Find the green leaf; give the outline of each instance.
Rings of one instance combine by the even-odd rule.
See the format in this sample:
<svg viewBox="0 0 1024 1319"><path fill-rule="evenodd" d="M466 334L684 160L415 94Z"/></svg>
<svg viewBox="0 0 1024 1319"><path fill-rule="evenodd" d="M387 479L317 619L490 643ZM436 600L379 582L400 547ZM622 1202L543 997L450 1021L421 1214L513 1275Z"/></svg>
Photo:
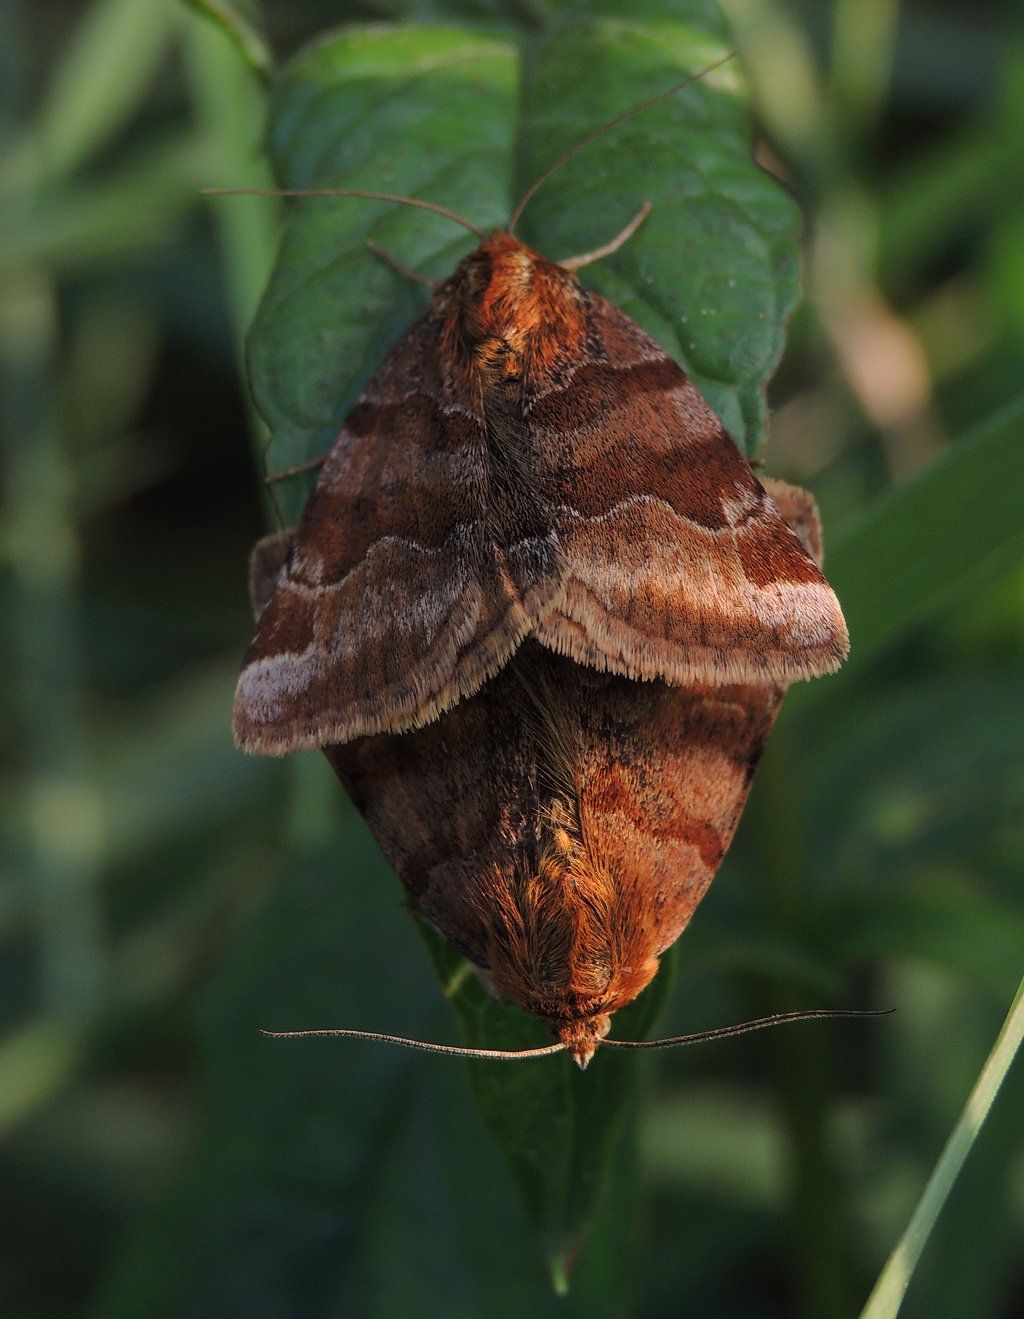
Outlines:
<svg viewBox="0 0 1024 1319"><path fill-rule="evenodd" d="M561 150L613 114L707 66L728 50L719 22L701 2L677 10L691 21L650 25L603 20L565 22L523 56L512 40L455 27L350 28L311 47L284 71L272 98L268 147L283 186L368 188L439 201L484 228L504 225L517 195ZM796 209L781 187L752 163L749 122L737 71L730 65L595 142L544 185L525 214L523 232L538 248L557 257L592 248L610 238L647 199L655 206L645 225L614 258L584 272L585 280L617 301L690 370L743 448L754 454L763 439L763 387L777 360L797 290ZM253 395L272 432L267 465L274 471L310 460L330 447L344 416L386 351L424 306L426 296L365 250L369 239L433 278L444 277L473 241L444 218L375 201L312 198L294 207L278 262L250 337L249 364ZM309 486L299 481L280 492L285 519L296 517Z"/></svg>
<svg viewBox="0 0 1024 1319"><path fill-rule="evenodd" d="M469 1064L469 1077L479 1111L510 1162L530 1220L539 1236L555 1291L568 1291L573 1263L602 1210L611 1208L613 1219L628 1221L609 1199L608 1182L634 1112L638 1059L628 1052L600 1049L584 1073L565 1055L519 1063L476 1061ZM516 1050L552 1043L542 1024L517 1008L497 1004L453 946L427 926L421 928L439 978L458 1017L463 1040L474 1047ZM655 1021L671 982L671 958L669 954L653 984L632 1005L614 1014L613 1035L622 1039L645 1039Z"/></svg>
<svg viewBox="0 0 1024 1319"><path fill-rule="evenodd" d="M261 77L267 77L273 69L273 57L268 44L252 17L257 6L245 0L182 0L185 4L213 22L224 31L246 64Z"/></svg>
<svg viewBox="0 0 1024 1319"><path fill-rule="evenodd" d="M292 187L333 186L381 190L439 201L482 226L498 226L507 213L518 64L512 45L465 28L351 28L314 46L285 70L272 100L269 141L272 163L282 184ZM255 400L272 433L266 462L271 472L322 454L334 440L343 418L387 350L424 307L423 293L365 250L368 239L431 276L442 277L473 246L473 237L440 216L385 203L352 199L311 199L296 206L269 286L249 340L249 371ZM278 493L286 520L298 515L309 487L294 481Z"/></svg>
<svg viewBox="0 0 1024 1319"><path fill-rule="evenodd" d="M797 211L787 193L752 163L750 122L738 68L731 63L609 132L565 165L539 191L525 214L523 232L535 246L557 258L588 250L615 234L646 200L654 207L642 228L615 255L581 272L583 281L612 299L652 334L691 375L741 448L754 457L762 448L765 417L764 388L782 352L786 322L798 296ZM719 20L711 20L706 4L675 8L692 13L691 21L644 25L613 19L573 22L554 29L527 67L516 191L520 191L565 149L642 96L667 88L719 60L730 50Z"/></svg>
<svg viewBox="0 0 1024 1319"><path fill-rule="evenodd" d="M173 17L164 0L96 0L86 12L71 43L58 62L34 132L42 173L47 180L59 179L72 172L124 125L152 86L156 68L167 47Z"/></svg>

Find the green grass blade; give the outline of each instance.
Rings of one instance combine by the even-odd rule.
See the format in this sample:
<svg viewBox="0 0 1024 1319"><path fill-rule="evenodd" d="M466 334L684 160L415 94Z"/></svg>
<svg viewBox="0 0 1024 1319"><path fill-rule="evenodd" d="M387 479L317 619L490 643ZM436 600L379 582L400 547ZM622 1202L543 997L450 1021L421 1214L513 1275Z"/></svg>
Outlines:
<svg viewBox="0 0 1024 1319"><path fill-rule="evenodd" d="M214 176L209 165L210 152L191 130L165 137L145 139L140 150L122 161L119 169L108 176L76 180L46 189L33 208L6 217L0 268L12 271L42 264L55 276L74 275L166 244L185 213L196 206L198 190Z"/></svg>
<svg viewBox="0 0 1024 1319"><path fill-rule="evenodd" d="M253 72L263 78L268 78L273 69L273 57L269 46L257 28L242 12L243 6L227 3L222 0L182 0L185 4L217 25L228 37L238 53Z"/></svg>
<svg viewBox="0 0 1024 1319"><path fill-rule="evenodd" d="M936 1221L986 1119L994 1099L1010 1068L1024 1037L1024 984L1022 980L999 1035L925 1188L905 1232L887 1261L861 1314L861 1319L893 1319L898 1313L904 1296Z"/></svg>
<svg viewBox="0 0 1024 1319"><path fill-rule="evenodd" d="M852 661L859 664L933 612L979 574L1007 562L1024 550L1024 525L1019 514L1024 502L1024 467L1019 458L1024 425L1024 398L1020 398L949 451L944 457L873 506L850 532L838 539L829 558L829 572L851 621Z"/></svg>
<svg viewBox="0 0 1024 1319"><path fill-rule="evenodd" d="M829 545L826 563L828 574L842 604L851 634L851 655L839 676L797 687L787 701L789 716L825 697L833 699L863 666L916 627L1024 553L1024 464L1020 460L1021 441L1024 436L1024 396L1019 396L972 432L929 467L875 503Z"/></svg>
<svg viewBox="0 0 1024 1319"><path fill-rule="evenodd" d="M63 178L86 160L126 123L153 85L156 68L164 54L172 30L171 15L162 0L102 0L88 9L71 43L58 62L34 132L41 172L46 179Z"/></svg>
<svg viewBox="0 0 1024 1319"><path fill-rule="evenodd" d="M84 1019L103 1007L108 971L107 947L97 880L101 846L83 697L83 650L77 601L81 578L76 523L65 491L66 444L56 405L59 338L57 287L46 273L30 269L6 275L0 283L0 419L7 443L0 537L8 547L10 649L6 669L14 714L29 735L20 756L20 772L15 798L24 845L24 878L36 908L38 984L43 1006L57 1018Z"/></svg>

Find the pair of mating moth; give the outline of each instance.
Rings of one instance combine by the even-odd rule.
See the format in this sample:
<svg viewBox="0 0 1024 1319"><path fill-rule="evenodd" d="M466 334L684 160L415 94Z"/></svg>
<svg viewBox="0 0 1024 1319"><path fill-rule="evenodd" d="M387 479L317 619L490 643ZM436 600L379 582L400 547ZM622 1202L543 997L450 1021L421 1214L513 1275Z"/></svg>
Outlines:
<svg viewBox="0 0 1024 1319"><path fill-rule="evenodd" d="M757 764L788 683L836 670L849 647L841 609L820 568L820 531L813 499L803 490L758 478L682 369L613 303L586 290L572 272L582 261L552 263L505 232L492 233L436 290L424 317L398 341L346 420L296 529L260 541L253 556L251 589L259 624L237 686L233 729L243 750L274 755L319 746L363 814L417 910L465 954L492 993L543 1019L580 1065L587 1065L616 1011L640 994L690 919L731 842Z"/></svg>

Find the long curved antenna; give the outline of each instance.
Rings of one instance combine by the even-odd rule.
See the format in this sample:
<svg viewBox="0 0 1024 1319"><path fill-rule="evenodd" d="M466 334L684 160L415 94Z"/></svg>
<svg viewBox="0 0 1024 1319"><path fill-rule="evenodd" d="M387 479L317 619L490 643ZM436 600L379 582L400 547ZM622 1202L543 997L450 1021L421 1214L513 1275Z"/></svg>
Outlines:
<svg viewBox="0 0 1024 1319"><path fill-rule="evenodd" d="M615 252L626 243L643 223L652 210L651 204L645 201L637 212L622 230L606 243L585 253L559 261L558 265L568 271L573 272L601 260Z"/></svg>
<svg viewBox="0 0 1024 1319"><path fill-rule="evenodd" d="M485 1049L435 1043L379 1032L340 1028L321 1028L308 1030L276 1031L261 1029L260 1033L268 1038L283 1039L318 1037L341 1037L377 1041L415 1050L465 1058L516 1061L549 1056L565 1051L566 1046L560 1042L547 1046L522 1050ZM743 1034L787 1023L812 1019L855 1018L887 1015L896 1010L813 1009L774 1014L739 1024L656 1040L627 1041L603 1038L597 1042L602 1047L642 1049L657 1049L689 1045Z"/></svg>
<svg viewBox="0 0 1024 1319"><path fill-rule="evenodd" d="M662 101L670 98L734 58L737 52L731 52L704 69L662 92L624 111L591 131L564 152L538 176L521 197L513 211L508 224L508 233L512 235L526 207L536 193L556 171L593 142L616 126Z"/></svg>
<svg viewBox="0 0 1024 1319"><path fill-rule="evenodd" d="M792 1022L815 1019L875 1017L893 1013L895 1008L878 1010L836 1009L815 1009L778 1013L730 1026L710 1029L662 1039L631 1041L604 1038L597 1042L603 1047L638 1049L658 1049L690 1045L744 1034Z"/></svg>
<svg viewBox="0 0 1024 1319"><path fill-rule="evenodd" d="M344 1037L373 1040L422 1051L467 1058L506 1060L521 1060L552 1055L566 1050L562 1043L532 1049L518 1050L481 1049L428 1042L384 1033L337 1028L326 1028L294 1031L278 1031L260 1030L262 1035L272 1038L301 1038L317 1036Z"/></svg>
<svg viewBox="0 0 1024 1319"><path fill-rule="evenodd" d="M201 195L212 196L261 196L284 197L350 197L377 200L406 205L439 214L457 223L480 238L484 238L484 232L463 217L440 205L417 198L360 189L251 189L207 188L201 190Z"/></svg>

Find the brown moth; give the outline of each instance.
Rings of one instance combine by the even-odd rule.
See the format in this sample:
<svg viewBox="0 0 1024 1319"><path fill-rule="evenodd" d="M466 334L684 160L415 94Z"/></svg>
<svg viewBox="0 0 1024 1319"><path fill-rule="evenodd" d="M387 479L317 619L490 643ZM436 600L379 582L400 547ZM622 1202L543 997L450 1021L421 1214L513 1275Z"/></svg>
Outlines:
<svg viewBox="0 0 1024 1319"><path fill-rule="evenodd" d="M684 930L730 843L786 685L641 682L583 667L530 640L521 645L511 662L475 694L420 730L367 737L323 748L420 913L461 950L494 994L543 1019L582 1067L590 1060L615 1011L629 1002L654 978L660 955ZM290 537L286 533L261 542L253 556L252 595L258 614L289 579ZM803 490L768 481L769 494L810 556L820 563L820 535L813 499Z"/></svg>
<svg viewBox="0 0 1024 1319"><path fill-rule="evenodd" d="M328 456L276 577L238 682L234 713L235 740L247 751L274 755L420 727L478 691L531 638L549 650L610 674L680 684L784 683L834 671L848 652L847 628L832 590L691 380L654 340L611 302L583 288L573 271L624 241L646 212L603 249L563 263L552 262L521 243L511 232L524 200L506 231L488 235L435 292L425 314L395 345L353 408Z"/></svg>

